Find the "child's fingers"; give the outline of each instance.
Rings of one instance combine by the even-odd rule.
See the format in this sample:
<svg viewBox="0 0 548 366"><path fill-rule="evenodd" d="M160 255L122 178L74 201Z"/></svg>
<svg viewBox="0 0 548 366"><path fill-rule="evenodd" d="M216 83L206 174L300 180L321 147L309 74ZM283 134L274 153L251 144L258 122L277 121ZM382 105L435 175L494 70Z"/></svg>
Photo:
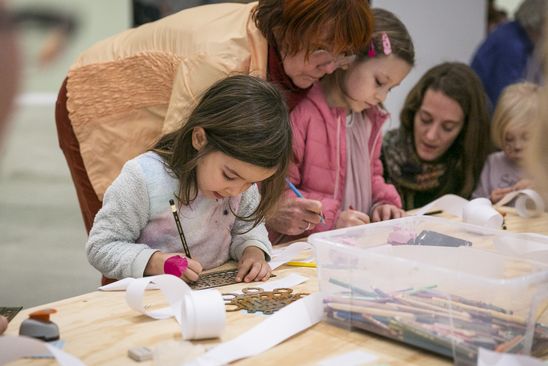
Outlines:
<svg viewBox="0 0 548 366"><path fill-rule="evenodd" d="M373 222L377 222L381 220L380 214L379 211L380 211L378 207L374 209L371 217L371 221Z"/></svg>
<svg viewBox="0 0 548 366"><path fill-rule="evenodd" d="M358 225L370 223L370 217L366 214L360 211L354 210L352 210L353 216L353 217L356 221L357 226Z"/></svg>
<svg viewBox="0 0 548 366"><path fill-rule="evenodd" d="M403 214L402 210L393 205L384 205L383 213L382 216L382 220L388 220L392 219L401 218Z"/></svg>
<svg viewBox="0 0 548 366"><path fill-rule="evenodd" d="M388 220L394 217L395 217L395 213L397 209L395 206L389 205L383 205L382 212L382 219L383 221Z"/></svg>
<svg viewBox="0 0 548 366"><path fill-rule="evenodd" d="M200 275L191 269L189 267L184 273L181 278L187 282L194 282L198 280Z"/></svg>
<svg viewBox="0 0 548 366"><path fill-rule="evenodd" d="M268 280L270 278L271 274L271 267L267 264L269 263L264 262L261 267L261 269L258 275L257 276L257 280L264 281Z"/></svg>
<svg viewBox="0 0 548 366"><path fill-rule="evenodd" d="M188 268L197 274L200 274L203 270L203 269L202 265L198 262L194 260L190 259L188 259Z"/></svg>
<svg viewBox="0 0 548 366"><path fill-rule="evenodd" d="M244 276L249 272L251 265L252 267L253 262L251 261L246 260L239 263L238 267L238 271L236 277L236 281L241 282L244 278Z"/></svg>
<svg viewBox="0 0 548 366"><path fill-rule="evenodd" d="M261 263L259 262L254 262L245 278L244 277L244 282L251 282L255 280L261 269Z"/></svg>

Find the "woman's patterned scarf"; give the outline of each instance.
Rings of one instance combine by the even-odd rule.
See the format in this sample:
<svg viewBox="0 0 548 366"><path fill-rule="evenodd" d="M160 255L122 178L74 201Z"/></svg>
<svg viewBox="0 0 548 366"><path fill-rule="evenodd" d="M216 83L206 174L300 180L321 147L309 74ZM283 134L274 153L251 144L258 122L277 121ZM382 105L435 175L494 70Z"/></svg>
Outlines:
<svg viewBox="0 0 548 366"><path fill-rule="evenodd" d="M383 144L383 157L387 174L391 181L396 187L404 199L404 202L408 203L408 198L403 196L410 193L418 191L422 192L435 190L442 187L442 180L447 170L447 162L428 163L421 160L416 153L412 137L408 134L403 135L399 129L397 130L392 130L386 133Z"/></svg>

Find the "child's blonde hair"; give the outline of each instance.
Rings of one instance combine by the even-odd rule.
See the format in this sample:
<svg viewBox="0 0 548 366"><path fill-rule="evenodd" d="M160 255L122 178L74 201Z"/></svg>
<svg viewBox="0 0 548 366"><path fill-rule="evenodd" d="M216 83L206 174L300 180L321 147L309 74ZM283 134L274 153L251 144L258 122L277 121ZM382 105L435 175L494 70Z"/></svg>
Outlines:
<svg viewBox="0 0 548 366"><path fill-rule="evenodd" d="M505 136L509 129L516 128L527 128L531 127L537 117L540 101L540 87L530 82L520 82L509 86L504 89L499 99L493 116L491 128L491 137L495 146L502 149L504 144Z"/></svg>

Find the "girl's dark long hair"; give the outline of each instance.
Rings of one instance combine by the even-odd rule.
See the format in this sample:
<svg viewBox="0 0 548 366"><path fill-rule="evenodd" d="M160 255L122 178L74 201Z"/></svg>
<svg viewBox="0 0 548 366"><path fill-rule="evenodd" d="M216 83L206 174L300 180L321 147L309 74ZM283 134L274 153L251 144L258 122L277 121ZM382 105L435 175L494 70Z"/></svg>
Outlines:
<svg viewBox="0 0 548 366"><path fill-rule="evenodd" d="M167 167L180 180L179 202L188 206L196 197L198 193L196 170L199 159L212 152L218 151L238 160L264 168L276 168L276 173L260 184L261 200L255 212L246 217L237 217L242 220L252 222L254 227L271 213L285 188L285 179L292 152L292 136L287 107L280 92L268 82L255 77L244 75L236 75L219 81L207 90L183 126L179 129L162 137L152 150L162 157ZM192 146L192 131L198 127L204 128L207 138L207 143L199 152Z"/></svg>

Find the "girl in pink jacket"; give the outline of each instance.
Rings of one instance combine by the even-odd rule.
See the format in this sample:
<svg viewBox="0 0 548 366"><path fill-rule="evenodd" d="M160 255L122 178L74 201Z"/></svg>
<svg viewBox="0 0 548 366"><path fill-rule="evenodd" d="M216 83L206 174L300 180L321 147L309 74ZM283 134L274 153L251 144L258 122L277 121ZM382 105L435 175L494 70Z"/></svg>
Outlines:
<svg viewBox="0 0 548 366"><path fill-rule="evenodd" d="M382 108L382 103L391 89L399 85L409 72L414 63L414 47L407 29L395 15L383 9L373 9L376 29L373 34L370 47L357 54L356 59L347 70L340 70L326 77L312 87L307 96L290 114L294 136L293 145L295 160L290 169L290 180L304 196L297 199L291 191L286 191L286 198L293 200L309 199L319 201L315 207L322 210L315 215L306 213L292 219L297 221L304 235L315 232L401 217L404 213L401 209L401 201L395 187L384 182L380 156L382 137L382 126L389 116ZM282 234L295 234L289 231Z"/></svg>

